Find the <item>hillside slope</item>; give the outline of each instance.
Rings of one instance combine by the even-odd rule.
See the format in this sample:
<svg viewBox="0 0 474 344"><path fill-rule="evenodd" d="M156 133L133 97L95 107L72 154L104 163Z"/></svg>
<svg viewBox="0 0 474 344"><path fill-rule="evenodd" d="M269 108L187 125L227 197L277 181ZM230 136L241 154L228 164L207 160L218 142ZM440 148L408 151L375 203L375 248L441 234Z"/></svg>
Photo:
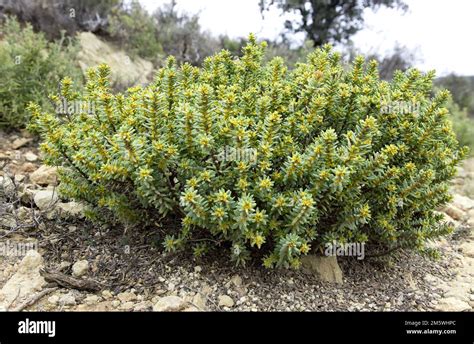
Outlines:
<svg viewBox="0 0 474 344"><path fill-rule="evenodd" d="M80 47L80 51L78 55L78 62L81 68L85 72L90 67L94 67L102 63L108 64L111 68L111 75L114 86L121 88L125 88L130 86L148 83L152 79L153 65L151 62L142 59L138 57L131 58L124 51L117 49L111 44L104 41L92 33L88 32L81 32L77 37Z"/></svg>

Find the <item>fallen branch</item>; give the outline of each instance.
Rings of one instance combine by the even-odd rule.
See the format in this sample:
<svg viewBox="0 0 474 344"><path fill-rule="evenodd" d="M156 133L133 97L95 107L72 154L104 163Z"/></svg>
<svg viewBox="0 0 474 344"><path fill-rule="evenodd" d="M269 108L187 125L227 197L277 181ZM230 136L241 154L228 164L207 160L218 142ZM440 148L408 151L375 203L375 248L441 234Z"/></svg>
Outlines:
<svg viewBox="0 0 474 344"><path fill-rule="evenodd" d="M45 289L38 293L34 295L29 299L12 310L13 311L17 312L21 311L30 306L34 304L43 297L48 294L58 289L57 287L52 287L54 288L49 288Z"/></svg>
<svg viewBox="0 0 474 344"><path fill-rule="evenodd" d="M91 280L86 280L75 278L65 274L58 272L49 271L42 269L40 271L41 276L43 276L46 281L51 283L55 283L60 286L65 288L89 291L99 291L103 288L99 283Z"/></svg>

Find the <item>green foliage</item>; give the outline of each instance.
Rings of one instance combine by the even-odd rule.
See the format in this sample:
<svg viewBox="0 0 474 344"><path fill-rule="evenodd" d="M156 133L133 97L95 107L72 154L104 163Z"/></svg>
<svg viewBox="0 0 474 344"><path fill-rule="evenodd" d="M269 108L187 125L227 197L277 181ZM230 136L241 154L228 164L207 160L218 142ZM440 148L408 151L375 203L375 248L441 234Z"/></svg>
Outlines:
<svg viewBox="0 0 474 344"><path fill-rule="evenodd" d="M156 59L163 51L161 45L157 40L157 32L158 30L156 21L151 17L138 1L133 1L128 9L122 9L114 10L109 17L109 21L108 32L113 40L119 43L121 47L129 52L133 55L137 55L149 59Z"/></svg>
<svg viewBox="0 0 474 344"><path fill-rule="evenodd" d="M96 102L95 113L59 118L32 105L36 128L43 134L42 148L48 164L60 166L61 180L60 190L64 196L87 202L91 219L150 227L165 217L180 218L182 228L169 228L163 245L170 251L190 247L198 257L215 247L229 247L232 260L240 265L259 254L265 266L299 266L301 255L322 249L327 242L364 242L377 249L405 247L423 250L424 241L449 232L449 227L439 224L440 216L433 211L449 200L448 185L466 151L459 148L444 104L449 95L445 90L430 98L434 73L422 74L416 70L395 74L392 83L380 81L375 60L367 63L359 56L349 69L341 64L340 55L327 46L312 53L292 71L288 71L281 57L264 64L264 44L257 44L252 35L240 58L234 58L227 50L205 60L202 69L186 64L178 66L172 57L157 74L156 80L146 88L135 87L122 94L111 94L108 84L109 68L103 65L91 71L83 94L71 93L69 82L64 85L60 98ZM419 103L418 111L403 111L391 105L395 102Z"/></svg>
<svg viewBox="0 0 474 344"><path fill-rule="evenodd" d="M72 64L76 51L72 43L65 46L63 41L49 43L42 34L35 33L29 24L22 28L14 18L7 18L5 22L1 27L5 40L0 41L0 73L2 80L0 84L0 126L5 127L18 128L23 127L28 123L29 113L26 108L28 102L33 101L40 104L46 108L50 106L47 97L49 92L55 92L58 88L61 79L68 75L78 81L82 76L80 69Z"/></svg>

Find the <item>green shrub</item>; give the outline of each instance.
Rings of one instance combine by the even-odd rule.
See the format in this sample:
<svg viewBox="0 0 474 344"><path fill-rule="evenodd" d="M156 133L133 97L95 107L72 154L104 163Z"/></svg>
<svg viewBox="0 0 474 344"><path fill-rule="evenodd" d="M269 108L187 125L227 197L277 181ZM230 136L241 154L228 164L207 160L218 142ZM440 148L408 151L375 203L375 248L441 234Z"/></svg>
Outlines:
<svg viewBox="0 0 474 344"><path fill-rule="evenodd" d="M135 225L152 225L165 218L179 219L183 226L167 226L164 244L168 251L191 246L197 256L214 247L230 247L231 258L238 263L244 263L253 256L263 255L264 266L299 266L299 256L321 249L326 242L365 242L378 250L402 247L421 249L426 240L449 232L449 227L439 224L440 217L433 210L449 200L448 181L455 173L455 166L465 154L465 149L459 150L444 103L449 94L442 92L429 99L434 73L423 75L416 70L396 74L392 84L379 80L375 61L366 64L362 57L357 58L350 69L342 67L339 55L326 46L310 54L307 62L288 72L282 59L277 58L263 65L264 44L258 45L252 36L240 59L234 58L225 50L207 59L201 69L185 64L178 67L172 57L158 73L155 81L146 88L133 87L125 94L111 95L108 85L108 67L103 65L91 71L84 95L71 94L69 80L63 85L61 98L96 102L95 113L62 118L41 111L37 105L31 107L44 140L42 148L50 165L62 166L60 191L66 196L90 204L91 219ZM402 111L397 102L409 102L417 105L417 112Z"/></svg>
<svg viewBox="0 0 474 344"><path fill-rule="evenodd" d="M33 101L40 104L46 108L50 105L47 98L49 92L56 92L62 78L68 75L78 80L82 77L80 69L72 64L76 51L72 45L63 48L63 42L49 43L42 34L35 33L29 24L22 28L15 18L7 18L5 22L0 28L5 38L0 43L0 73L2 80L0 84L0 127L18 128L23 127L28 123L29 113L26 108L29 101Z"/></svg>
<svg viewBox="0 0 474 344"><path fill-rule="evenodd" d="M450 101L447 106L447 107L452 115L453 129L459 142L461 145L469 147L471 155L474 154L474 118L470 117L466 109L461 109L457 104L452 101Z"/></svg>

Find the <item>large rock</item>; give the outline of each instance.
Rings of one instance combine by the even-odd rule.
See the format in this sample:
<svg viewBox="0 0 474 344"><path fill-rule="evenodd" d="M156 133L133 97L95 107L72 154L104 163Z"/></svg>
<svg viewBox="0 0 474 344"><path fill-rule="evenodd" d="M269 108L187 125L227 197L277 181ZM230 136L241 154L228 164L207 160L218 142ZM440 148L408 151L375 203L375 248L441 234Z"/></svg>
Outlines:
<svg viewBox="0 0 474 344"><path fill-rule="evenodd" d="M314 275L321 280L327 282L343 284L343 276L342 271L339 266L337 260L337 256L333 256L325 257L312 255L303 256L301 260L303 271Z"/></svg>
<svg viewBox="0 0 474 344"><path fill-rule="evenodd" d="M45 279L40 275L39 271L43 266L43 259L37 251L31 250L30 249L20 263L17 271L7 282L0 291L0 305L6 308L11 307L13 303L17 304L22 302L31 294L40 290L46 283Z"/></svg>
<svg viewBox="0 0 474 344"><path fill-rule="evenodd" d="M443 212L450 216L453 219L458 221L462 221L466 216L466 214L463 210L452 204L448 204L443 210Z"/></svg>
<svg viewBox="0 0 474 344"><path fill-rule="evenodd" d="M460 249L463 254L463 255L468 256L472 258L474 258L474 241L466 241L460 245Z"/></svg>
<svg viewBox="0 0 474 344"><path fill-rule="evenodd" d="M464 211L467 211L471 209L474 209L474 200L473 200L468 197L457 194L453 194L453 199L451 203L456 207Z"/></svg>
<svg viewBox="0 0 474 344"><path fill-rule="evenodd" d="M153 311L164 312L174 312L184 310L187 306L187 302L181 298L177 296L166 296L161 298L160 298L153 307Z"/></svg>
<svg viewBox="0 0 474 344"><path fill-rule="evenodd" d="M436 306L436 309L445 312L460 312L464 311L471 310L469 303L454 297L443 298Z"/></svg>
<svg viewBox="0 0 474 344"><path fill-rule="evenodd" d="M31 182L40 185L57 185L58 183L57 167L50 167L45 165L41 165L37 170L30 174L30 178Z"/></svg>
<svg viewBox="0 0 474 344"><path fill-rule="evenodd" d="M105 42L92 33L88 32L83 32L77 36L81 49L78 55L78 62L81 68L84 72L90 67L95 67L102 63L106 63L111 69L111 75L112 81L126 87L138 84L144 84L148 83L153 71L153 64L138 57L131 58L123 51L117 49L110 44Z"/></svg>
<svg viewBox="0 0 474 344"><path fill-rule="evenodd" d="M58 196L56 191L52 190L43 190L36 192L36 193L34 197L34 202L36 205L40 210L45 210L50 209L55 205L58 200Z"/></svg>

